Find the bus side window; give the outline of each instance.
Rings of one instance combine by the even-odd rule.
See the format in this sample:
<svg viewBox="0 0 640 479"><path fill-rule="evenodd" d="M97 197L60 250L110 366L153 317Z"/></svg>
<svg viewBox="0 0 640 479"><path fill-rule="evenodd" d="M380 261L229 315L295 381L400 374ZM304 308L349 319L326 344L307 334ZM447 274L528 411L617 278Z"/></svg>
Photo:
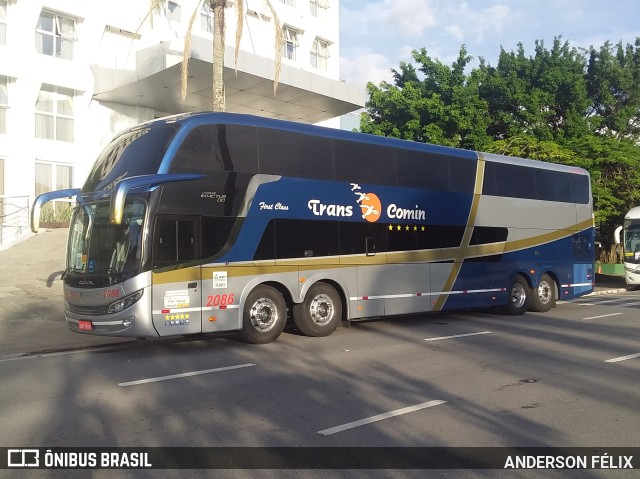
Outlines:
<svg viewBox="0 0 640 479"><path fill-rule="evenodd" d="M259 157L259 171L262 173L296 177L320 179L334 179L331 139L293 132L271 129L258 129Z"/></svg>
<svg viewBox="0 0 640 479"><path fill-rule="evenodd" d="M398 153L397 167L399 184L409 187L422 188L443 191L447 191L451 190L451 184L449 163L450 159L445 156L438 156L427 153L411 151L403 151ZM474 167L476 162L467 162Z"/></svg>
<svg viewBox="0 0 640 479"><path fill-rule="evenodd" d="M230 235L236 219L235 217L211 217L203 216L201 219L201 237L202 259L212 258L221 253L223 249L229 240Z"/></svg>
<svg viewBox="0 0 640 479"><path fill-rule="evenodd" d="M339 252L339 223L333 221L275 219L275 241L276 259L315 257L337 256Z"/></svg>
<svg viewBox="0 0 640 479"><path fill-rule="evenodd" d="M177 261L179 262L196 260L195 230L193 221L179 221L176 222L177 226L176 228L177 246Z"/></svg>
<svg viewBox="0 0 640 479"><path fill-rule="evenodd" d="M164 218L158 217L156 230L157 232L154 240L153 251L154 259L153 263L155 267L161 267L191 261L197 259L196 226L196 220L189 220L170 218Z"/></svg>
<svg viewBox="0 0 640 479"><path fill-rule="evenodd" d="M384 224L361 222L340 222L340 254L344 255L361 254L365 253L370 255L388 252L388 226Z"/></svg>
<svg viewBox="0 0 640 479"><path fill-rule="evenodd" d="M230 171L250 173L255 173L258 168L258 159L255 127L249 127L241 125L210 124L196 127L189 134L180 147L173 160L170 167L170 172L174 173L199 172L213 172Z"/></svg>
<svg viewBox="0 0 640 479"><path fill-rule="evenodd" d="M275 220L271 219L263 231L263 234L254 254L254 261L275 259Z"/></svg>
<svg viewBox="0 0 640 479"><path fill-rule="evenodd" d="M335 179L339 181L366 183L385 185L397 185L396 151L389 147L344 141L336 139L333 144L334 148L334 157Z"/></svg>

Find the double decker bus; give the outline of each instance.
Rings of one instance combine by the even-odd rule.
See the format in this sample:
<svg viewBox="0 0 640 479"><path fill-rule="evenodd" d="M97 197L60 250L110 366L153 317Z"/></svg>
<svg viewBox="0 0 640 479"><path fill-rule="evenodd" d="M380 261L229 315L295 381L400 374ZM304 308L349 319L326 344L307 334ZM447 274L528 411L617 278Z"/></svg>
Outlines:
<svg viewBox="0 0 640 479"><path fill-rule="evenodd" d="M594 231L589 173L577 168L244 115L224 113L195 113L155 120L123 131L100 154L81 189L47 193L36 198L32 212L32 229L37 232L40 207L52 199L75 196L76 204L70 224L64 283L65 317L70 330L83 333L118 336L151 337L237 331L246 342L266 343L277 339L290 319L301 333L315 337L331 334L341 322L376 317L493 306L515 316L529 310L548 311L558 299L570 299L593 290Z"/></svg>

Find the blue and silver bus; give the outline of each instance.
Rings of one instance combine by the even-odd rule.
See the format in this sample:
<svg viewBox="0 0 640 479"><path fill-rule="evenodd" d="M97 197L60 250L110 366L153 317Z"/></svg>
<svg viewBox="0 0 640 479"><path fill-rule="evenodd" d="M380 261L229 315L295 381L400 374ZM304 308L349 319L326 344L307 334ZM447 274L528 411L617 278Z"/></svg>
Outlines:
<svg viewBox="0 0 640 479"><path fill-rule="evenodd" d="M65 197L77 198L70 225L64 282L65 317L71 331L100 335L150 337L236 331L249 343L266 343L277 339L289 320L306 336L327 336L343 323L367 318L496 306L509 315L547 311L560 299L570 299L593 290L594 227L589 173L578 168L231 113L196 113L170 117L141 124L118 134L98 157L82 188L47 193L37 198L32 211L32 228L37 232L40 207L49 200Z"/></svg>

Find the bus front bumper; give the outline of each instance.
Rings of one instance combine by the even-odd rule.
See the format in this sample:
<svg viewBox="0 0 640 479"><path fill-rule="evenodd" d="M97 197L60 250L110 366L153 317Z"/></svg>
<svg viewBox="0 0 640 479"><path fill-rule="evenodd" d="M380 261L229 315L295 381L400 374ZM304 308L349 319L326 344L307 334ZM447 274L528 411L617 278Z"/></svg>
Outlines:
<svg viewBox="0 0 640 479"><path fill-rule="evenodd" d="M118 313L94 315L95 314L84 314L76 313L67 309L65 311L65 318L68 326L71 331L85 334L121 337L154 338L159 336L152 323L149 312L149 303L147 299L150 295L145 293L142 299L128 308Z"/></svg>

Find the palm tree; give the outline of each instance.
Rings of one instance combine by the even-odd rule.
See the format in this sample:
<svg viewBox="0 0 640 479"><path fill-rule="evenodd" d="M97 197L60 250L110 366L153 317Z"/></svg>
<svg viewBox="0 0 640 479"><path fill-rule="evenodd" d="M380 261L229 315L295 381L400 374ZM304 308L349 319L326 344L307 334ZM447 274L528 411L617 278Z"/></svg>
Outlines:
<svg viewBox="0 0 640 479"><path fill-rule="evenodd" d="M181 71L181 79L182 101L187 97L188 67L191 50L191 40L193 24L199 13L203 3L207 5L213 14L213 49L212 72L212 111L225 111L224 68L225 31L226 24L225 13L226 0L199 0L191 16L186 34ZM264 0L274 19L275 50L274 97L276 93L280 74L283 39L282 27L277 14L270 0ZM240 41L242 36L244 15L244 0L236 0L235 4L237 14L235 42L235 63L236 75ZM161 10L166 0L150 0L150 7L143 21L144 22L148 17L153 28L153 12Z"/></svg>

